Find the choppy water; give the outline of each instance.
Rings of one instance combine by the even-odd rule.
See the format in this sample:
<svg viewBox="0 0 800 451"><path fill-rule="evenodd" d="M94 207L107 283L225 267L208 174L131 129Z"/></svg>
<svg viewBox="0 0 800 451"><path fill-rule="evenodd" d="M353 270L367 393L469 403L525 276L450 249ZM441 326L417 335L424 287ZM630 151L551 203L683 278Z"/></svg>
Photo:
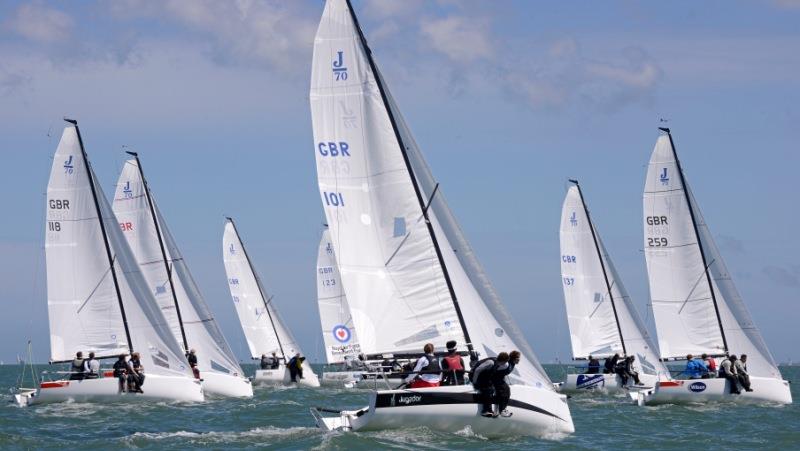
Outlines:
<svg viewBox="0 0 800 451"><path fill-rule="evenodd" d="M201 404L139 403L127 405L57 404L22 409L14 406L10 392L20 371L19 366L0 366L0 390L3 394L0 409L0 449L82 448L87 449L125 448L170 449L194 448L235 449L268 447L283 449L365 449L386 448L475 449L482 448L529 449L714 449L800 449L800 406L796 404L782 407L713 405L640 407L633 406L623 397L576 396L569 401L577 433L558 440L512 438L498 442L470 434L445 434L424 429L363 433L324 433L316 429L308 408L312 406L324 406L336 408L361 407L366 401L365 392L330 389L292 388L280 389L258 388L254 398L246 400L211 400ZM783 367L783 377L791 381L794 400L800 403L800 367ZM551 365L546 367L555 381L563 378L563 368ZM245 369L253 373L253 366Z"/></svg>

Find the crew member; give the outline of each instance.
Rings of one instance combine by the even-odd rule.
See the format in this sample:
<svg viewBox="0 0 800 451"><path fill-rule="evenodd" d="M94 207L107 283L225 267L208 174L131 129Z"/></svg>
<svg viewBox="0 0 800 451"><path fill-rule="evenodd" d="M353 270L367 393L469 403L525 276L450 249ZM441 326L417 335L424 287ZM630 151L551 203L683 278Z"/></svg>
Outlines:
<svg viewBox="0 0 800 451"><path fill-rule="evenodd" d="M495 366L500 359L507 363L509 357L507 353L502 352L496 357L489 357L476 362L472 368L471 380L474 388L478 391L478 395L482 405L481 416L493 418L494 387L492 383L492 375Z"/></svg>
<svg viewBox="0 0 800 451"><path fill-rule="evenodd" d="M126 392L127 373L127 369L126 354L120 354L117 361L113 364L113 376L119 380L119 392Z"/></svg>
<svg viewBox="0 0 800 451"><path fill-rule="evenodd" d="M409 384L409 388L417 388L436 387L440 385L440 377L441 368L438 359L433 355L434 347L432 343L426 343L423 348L424 354L417 361L410 375L405 379L405 383Z"/></svg>
<svg viewBox="0 0 800 451"><path fill-rule="evenodd" d="M686 355L687 362L686 367L683 373L687 375L689 379L697 379L702 378L704 374L708 373L708 370L703 362L693 358L695 357L691 354Z"/></svg>
<svg viewBox="0 0 800 451"><path fill-rule="evenodd" d="M77 351L76 356L71 363L70 374L69 380L84 380L84 361L82 351Z"/></svg>
<svg viewBox="0 0 800 451"><path fill-rule="evenodd" d="M595 374L599 373L600 369L600 364L599 360L591 355L589 355L588 358L587 374Z"/></svg>
<svg viewBox="0 0 800 451"><path fill-rule="evenodd" d="M498 406L498 415L502 417L510 417L513 413L508 411L507 408L510 398L510 387L505 378L513 372L515 367L519 362L521 357L520 352L515 350L508 354L507 362L501 362L500 356L498 356L498 361L491 375L491 379L494 390L495 401Z"/></svg>
<svg viewBox="0 0 800 451"><path fill-rule="evenodd" d="M133 352L128 363L128 390L134 392L143 393L142 388L145 377L144 370L140 360L140 354L137 352Z"/></svg>
<svg viewBox="0 0 800 451"><path fill-rule="evenodd" d="M465 365L462 357L458 354L455 340L451 340L446 343L448 353L441 361L441 367L443 374L441 385L463 385L464 383Z"/></svg>
<svg viewBox="0 0 800 451"><path fill-rule="evenodd" d="M719 376L725 378L729 382L730 388L730 394L741 394L740 390L738 386L739 382L738 376L736 372L736 368L735 363L737 359L736 355L731 355L721 362L719 373Z"/></svg>
<svg viewBox="0 0 800 451"><path fill-rule="evenodd" d="M99 361L95 357L95 352L89 352L89 357L84 363L84 371L86 379L94 379L99 378L99 370L100 366Z"/></svg>
<svg viewBox="0 0 800 451"><path fill-rule="evenodd" d="M198 361L195 349L190 349L186 356L191 369L192 369L193 374L196 379L200 379L200 374L198 366Z"/></svg>
<svg viewBox="0 0 800 451"><path fill-rule="evenodd" d="M604 366L604 374L611 374L615 373L616 366L619 359L619 354L615 354L611 357L605 359Z"/></svg>
<svg viewBox="0 0 800 451"><path fill-rule="evenodd" d="M706 378L715 378L717 375L717 367L715 359L713 357L709 357L706 353L702 353L701 357L708 371L703 377Z"/></svg>
<svg viewBox="0 0 800 451"><path fill-rule="evenodd" d="M302 357L300 353L296 353L296 355L290 359L290 360L287 364L290 374L291 382L297 382L297 378L303 379L303 370L302 365L305 360L305 357Z"/></svg>
<svg viewBox="0 0 800 451"><path fill-rule="evenodd" d="M737 375L738 380L742 387L748 392L752 392L753 390L751 387L750 378L748 373L746 364L747 360L747 354L742 354L738 360L734 364L735 371Z"/></svg>

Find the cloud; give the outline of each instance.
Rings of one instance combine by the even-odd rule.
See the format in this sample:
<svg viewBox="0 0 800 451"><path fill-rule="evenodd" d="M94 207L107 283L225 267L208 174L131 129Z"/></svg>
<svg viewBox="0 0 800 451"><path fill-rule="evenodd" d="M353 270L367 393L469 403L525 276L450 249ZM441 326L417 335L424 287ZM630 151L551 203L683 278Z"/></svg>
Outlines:
<svg viewBox="0 0 800 451"><path fill-rule="evenodd" d="M174 22L180 25L210 46L211 55L216 62L227 65L266 66L290 71L301 63L297 56L310 52L317 21L311 19L311 15L303 12L300 2L240 0L235 2L222 2L211 0L169 0L161 2L146 2L138 0L130 0L111 3L111 9L119 19L135 15ZM303 59L302 64L308 63Z"/></svg>
<svg viewBox="0 0 800 451"><path fill-rule="evenodd" d="M601 59L597 57L590 58L584 55L578 42L573 39L564 39L553 42L544 54L530 53L512 65L506 64L500 75L505 87L514 98L523 99L531 108L560 109L578 103L607 111L615 111L630 104L651 102L655 90L662 78L662 71L659 66L642 48L628 47L621 50L618 55Z"/></svg>
<svg viewBox="0 0 800 451"><path fill-rule="evenodd" d="M8 69L1 64L0 65L0 97L4 97L14 93L31 83L32 77L29 75L22 72Z"/></svg>
<svg viewBox="0 0 800 451"><path fill-rule="evenodd" d="M27 39L42 43L50 43L62 41L69 38L74 27L74 21L71 16L62 11L47 7L38 2L20 5L11 15L3 25L10 30Z"/></svg>
<svg viewBox="0 0 800 451"><path fill-rule="evenodd" d="M779 8L784 9L800 9L800 0L771 0L770 3Z"/></svg>
<svg viewBox="0 0 800 451"><path fill-rule="evenodd" d="M800 268L796 267L791 270L782 267L770 265L763 268L762 273L776 284L788 287L800 287Z"/></svg>
<svg viewBox="0 0 800 451"><path fill-rule="evenodd" d="M465 64L480 59L492 59L492 47L488 24L474 19L461 16L449 16L444 18L428 19L423 19L420 26L421 33L432 49L446 56L451 60L460 64Z"/></svg>

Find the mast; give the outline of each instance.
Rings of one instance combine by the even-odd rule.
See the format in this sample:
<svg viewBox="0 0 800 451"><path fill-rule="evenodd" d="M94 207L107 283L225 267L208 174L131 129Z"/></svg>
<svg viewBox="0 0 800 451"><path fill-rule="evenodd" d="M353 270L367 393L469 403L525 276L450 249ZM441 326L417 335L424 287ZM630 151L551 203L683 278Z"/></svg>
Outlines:
<svg viewBox="0 0 800 451"><path fill-rule="evenodd" d="M611 304L620 340L623 350L623 354L627 356L627 353L615 303L603 257L600 248L592 220L584 199L581 188L577 180L573 179L568 180L577 187L580 199L589 225L596 250L600 263Z"/></svg>
<svg viewBox="0 0 800 451"><path fill-rule="evenodd" d="M72 119L64 118L65 121L74 125L79 142L86 172L89 179L91 191L99 222L113 281L127 340L129 350L132 354L134 351L124 306L114 265L114 261L105 228L104 222L96 192L94 177L90 168L87 155L83 144L77 121Z"/></svg>
<svg viewBox="0 0 800 451"><path fill-rule="evenodd" d="M347 6L363 47L365 51L370 68L373 72L380 95L393 129L395 137L399 146L418 201L441 268L465 339L468 350L473 354L474 350L462 312L436 236L428 214L428 209L417 181L395 118L388 102L387 95L367 41L354 11L350 0L346 0ZM434 201L432 196L430 202Z"/></svg>
<svg viewBox="0 0 800 451"><path fill-rule="evenodd" d="M729 350L718 306L714 289L709 271L709 265L707 261L705 253L700 237L693 206L690 200L687 186L680 162L675 147L671 133L669 128L663 127L659 127L660 130L666 133L669 138L672 151L675 161L692 222L693 228L701 256L705 274L711 295L720 332L723 343L725 355L727 355Z"/></svg>
<svg viewBox="0 0 800 451"><path fill-rule="evenodd" d="M176 311L184 348L184 352L188 352L189 347L185 332L180 309L172 277L172 270L166 252L163 240L161 229L155 213L154 205L145 176L144 177L142 166L137 152L127 151L125 152L134 157L136 161L140 176L141 177L145 194L156 231L164 265L166 270L174 304Z"/></svg>
<svg viewBox="0 0 800 451"><path fill-rule="evenodd" d="M262 289L260 279L254 268L233 220L231 217L226 217L233 227L251 271L258 287L260 295L264 304L266 311L278 343L279 349L283 357L285 363L289 363L281 343L280 337L275 326L268 304L268 301Z"/></svg>

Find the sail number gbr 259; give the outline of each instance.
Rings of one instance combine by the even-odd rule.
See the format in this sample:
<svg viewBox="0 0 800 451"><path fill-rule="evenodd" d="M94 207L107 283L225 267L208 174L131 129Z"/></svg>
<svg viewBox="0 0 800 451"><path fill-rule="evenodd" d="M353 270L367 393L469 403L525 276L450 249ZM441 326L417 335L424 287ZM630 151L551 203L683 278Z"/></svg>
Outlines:
<svg viewBox="0 0 800 451"><path fill-rule="evenodd" d="M647 216L646 218L647 228L649 232L658 234L661 232L667 233L668 229L668 220L667 216ZM665 237L647 237L647 247L668 247L668 239Z"/></svg>

